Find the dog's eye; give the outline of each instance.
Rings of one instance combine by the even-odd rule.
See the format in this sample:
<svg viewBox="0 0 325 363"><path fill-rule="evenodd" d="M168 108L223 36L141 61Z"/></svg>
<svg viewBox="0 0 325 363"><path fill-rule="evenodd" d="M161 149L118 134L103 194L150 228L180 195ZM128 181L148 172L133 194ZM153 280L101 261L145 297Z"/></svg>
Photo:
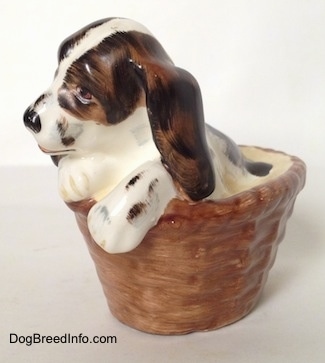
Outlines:
<svg viewBox="0 0 325 363"><path fill-rule="evenodd" d="M84 104L89 104L92 99L93 95L92 94L87 88L83 87L77 87L77 95L78 100Z"/></svg>

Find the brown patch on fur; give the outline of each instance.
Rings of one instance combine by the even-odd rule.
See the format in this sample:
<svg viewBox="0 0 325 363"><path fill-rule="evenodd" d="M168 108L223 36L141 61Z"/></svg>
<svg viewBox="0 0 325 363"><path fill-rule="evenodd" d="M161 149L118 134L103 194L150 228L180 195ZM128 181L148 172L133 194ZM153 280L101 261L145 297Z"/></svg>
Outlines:
<svg viewBox="0 0 325 363"><path fill-rule="evenodd" d="M70 146L74 144L75 143L75 139L72 137L63 137L61 140L63 145L67 147L68 146Z"/></svg>
<svg viewBox="0 0 325 363"><path fill-rule="evenodd" d="M68 122L66 118L65 117L61 117L59 121L57 123L57 128L60 136L62 137L64 136L66 131L68 127Z"/></svg>
<svg viewBox="0 0 325 363"><path fill-rule="evenodd" d="M143 77L148 88L147 99L148 114L153 130L153 135L156 145L162 156L162 161L173 178L187 195L189 199L196 201L205 198L213 192L215 186L214 175L205 135L205 127L201 94L197 82L191 74L170 64L157 63L153 65L151 63L144 66Z"/></svg>
<svg viewBox="0 0 325 363"><path fill-rule="evenodd" d="M147 205L146 204L142 202L138 202L129 210L128 214L127 219L129 223L133 223L134 219L136 219L147 207Z"/></svg>
<svg viewBox="0 0 325 363"><path fill-rule="evenodd" d="M58 94L58 101L61 107L65 109L66 112L72 116L84 121L89 121L89 120L97 122L101 124L107 125L107 121L105 112L102 106L95 96L92 97L91 103L86 105L81 103L76 96L77 89L77 85L70 84L68 85L66 84L60 88Z"/></svg>
<svg viewBox="0 0 325 363"><path fill-rule="evenodd" d="M65 77L64 82L59 91L58 99L60 106L73 116L83 120L91 120L106 125L119 123L131 115L138 107L146 105L146 97L145 90L136 69L138 65L144 64L151 60L155 59L172 64L170 59L158 41L151 36L134 31L128 32L118 32L106 38L99 44L88 51L70 65ZM80 41L85 33L85 28L81 32L67 40L60 50L62 60L76 42ZM85 88L93 95L91 101L84 104L79 100L76 94L78 87Z"/></svg>
<svg viewBox="0 0 325 363"><path fill-rule="evenodd" d="M104 38L102 42L84 54L69 67L59 97L59 103L68 112L82 120L91 120L105 125L116 124L126 119L141 105L146 103L155 143L162 156L162 161L172 176L189 198L196 201L205 198L213 192L215 185L213 170L205 137L205 128L202 101L199 86L194 77L185 70L175 67L159 42L151 36L134 31L128 32L118 32L111 36ZM75 92L79 87L87 89L93 96L91 100L85 104L78 99Z"/></svg>
<svg viewBox="0 0 325 363"><path fill-rule="evenodd" d="M154 192L155 187L159 182L159 181L156 177L154 180L153 179L149 185L148 190L148 196L151 197L151 196Z"/></svg>

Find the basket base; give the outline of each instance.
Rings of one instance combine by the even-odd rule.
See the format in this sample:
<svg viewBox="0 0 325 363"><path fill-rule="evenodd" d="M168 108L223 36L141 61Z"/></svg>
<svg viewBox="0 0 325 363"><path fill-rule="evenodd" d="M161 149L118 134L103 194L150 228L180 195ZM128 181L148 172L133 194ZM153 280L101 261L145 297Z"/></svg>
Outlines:
<svg viewBox="0 0 325 363"><path fill-rule="evenodd" d="M278 243L283 233L278 233L273 224L263 228L263 237L256 238L255 223L244 223L241 228L241 237L239 241L233 233L227 234L222 227L218 229L214 223L205 223L204 236L199 237L191 232L190 221L179 220L175 215L172 220L161 220L159 224L149 232L144 241L134 250L128 253L112 255L105 252L84 232L89 250L94 262L111 312L121 322L135 329L149 333L165 335L182 334L198 331L205 331L217 329L241 319L251 311L258 301L266 281L268 273L274 261ZM84 229L86 218L77 216L80 229ZM166 231L166 224L170 227Z"/></svg>
<svg viewBox="0 0 325 363"><path fill-rule="evenodd" d="M226 199L215 201L206 201L192 205L184 201L173 199L156 226L149 231L140 245L128 253L110 254L101 249L92 239L87 226L87 214L90 206L74 207L77 221L86 241L104 291L110 310L115 317L126 325L145 332L166 335L213 330L235 322L247 315L257 303L267 279L268 273L274 262L279 242L283 239L287 220L292 212L296 196L303 187L305 180L305 165L299 158L291 157L292 164L288 170L274 179ZM280 162L282 156L287 159L287 155L279 153Z"/></svg>

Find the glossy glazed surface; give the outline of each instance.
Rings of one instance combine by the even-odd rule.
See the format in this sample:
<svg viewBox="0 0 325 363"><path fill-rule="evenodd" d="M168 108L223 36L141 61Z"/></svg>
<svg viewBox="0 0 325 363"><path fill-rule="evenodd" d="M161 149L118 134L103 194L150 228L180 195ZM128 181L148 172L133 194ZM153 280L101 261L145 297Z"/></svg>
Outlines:
<svg viewBox="0 0 325 363"><path fill-rule="evenodd" d="M285 233L286 223L292 212L296 196L305 184L305 165L300 159L272 151L249 147L243 147L244 152L251 155L255 154L267 160L273 160L278 164L287 164L289 158L291 166L279 176L264 183L234 196L216 201L207 201L191 205L185 201L173 198L156 226L150 230L139 247L128 253L112 255L106 253L94 243L87 226L88 207L81 204L75 207L77 220L95 264L110 309L114 316L127 325L143 331L158 334L183 334L195 331L213 330L234 322L242 318L250 312L258 301L276 256L277 248Z"/></svg>
<svg viewBox="0 0 325 363"><path fill-rule="evenodd" d="M260 295L275 257L278 244L284 236L286 223L292 212L295 199L305 182L305 165L301 160L278 152L251 147L239 147L227 136L205 124L200 89L194 77L186 71L174 65L158 41L141 25L131 20L109 18L89 25L66 39L59 48L58 57L59 62L53 84L24 113L24 124L33 134L41 150L51 156L59 171L59 191L65 202L75 213L78 224L91 253L111 311L120 321L143 331L161 334L176 334L215 329L238 320L251 311Z"/></svg>
<svg viewBox="0 0 325 363"><path fill-rule="evenodd" d="M174 65L161 45L143 25L129 19L109 18L92 23L66 39L61 45L58 52L58 65L52 85L26 111L24 117L25 125L33 134L41 150L51 156L59 168L59 193L67 203L91 201L94 205L89 215L89 229L95 241L106 251L112 253L127 252L137 247L150 228L154 226L173 197L193 203L207 199L215 199L227 197L265 181L263 178L272 173L272 165L258 160L251 161L244 157L234 142L217 130L205 125L200 89L194 77L186 71Z"/></svg>

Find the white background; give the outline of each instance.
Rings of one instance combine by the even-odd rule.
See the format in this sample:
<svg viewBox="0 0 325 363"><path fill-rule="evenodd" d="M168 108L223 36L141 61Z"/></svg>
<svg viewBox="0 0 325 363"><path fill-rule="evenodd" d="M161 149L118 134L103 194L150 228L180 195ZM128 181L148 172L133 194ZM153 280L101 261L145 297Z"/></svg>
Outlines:
<svg viewBox="0 0 325 363"><path fill-rule="evenodd" d="M321 0L226 0L103 1L89 0L24 1L12 0L1 5L0 18L0 111L0 165L1 191L0 248L1 276L0 309L3 314L0 341L7 362L29 361L38 362L74 361L157 362L163 361L188 362L323 362L325 355L324 211L325 157L325 2ZM249 317L231 326L215 332L195 334L183 337L157 337L137 332L116 322L107 310L92 264L70 213L59 199L55 189L56 170L49 159L39 151L32 137L23 127L22 116L27 106L50 85L55 71L57 47L65 37L94 20L112 16L130 17L146 25L160 41L176 64L192 73L200 83L204 102L206 121L230 136L238 143L269 147L302 157L309 168L306 187L299 197L261 303ZM119 343L115 346L62 346L27 346L9 344L9 331L27 335L36 332L53 335L63 332L118 335ZM42 259L33 251L43 251Z"/></svg>

